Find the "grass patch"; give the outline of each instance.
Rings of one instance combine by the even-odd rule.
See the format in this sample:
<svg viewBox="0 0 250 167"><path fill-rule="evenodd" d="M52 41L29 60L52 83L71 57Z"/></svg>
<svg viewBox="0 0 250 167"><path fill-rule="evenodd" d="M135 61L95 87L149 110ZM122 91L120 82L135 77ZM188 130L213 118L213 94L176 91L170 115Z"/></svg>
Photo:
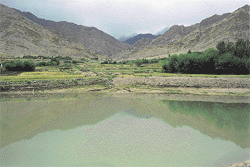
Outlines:
<svg viewBox="0 0 250 167"><path fill-rule="evenodd" d="M77 75L69 74L61 72L24 72L16 76L2 76L0 77L0 81L6 81L17 82L30 81L39 80L37 81L44 80L53 80L68 79L81 78L85 78L85 76L83 75Z"/></svg>

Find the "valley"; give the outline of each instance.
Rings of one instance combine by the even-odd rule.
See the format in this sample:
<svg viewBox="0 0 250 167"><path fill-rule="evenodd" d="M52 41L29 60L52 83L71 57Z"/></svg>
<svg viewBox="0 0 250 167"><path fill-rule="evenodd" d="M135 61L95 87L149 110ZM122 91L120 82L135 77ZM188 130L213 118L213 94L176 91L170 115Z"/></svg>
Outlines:
<svg viewBox="0 0 250 167"><path fill-rule="evenodd" d="M203 51L211 47L215 47L218 42L223 41L229 41L234 42L238 39L249 39L249 5L246 5L236 10L232 13L227 13L220 15L214 15L208 18L201 20L201 22L190 26L174 25L169 28L161 35L155 36L151 34L133 34L132 38L126 38L127 42L121 42L110 35L94 27L88 27L64 21L57 22L40 18L29 12L23 12L16 10L0 4L1 18L1 30L0 34L1 38L0 42L1 48L0 57L4 58L11 57L19 57L23 55L41 56L55 56L59 55L77 58L98 58L103 60L107 59L122 60L134 60L138 58L154 58L167 57L174 54L186 53L188 50L195 51Z"/></svg>

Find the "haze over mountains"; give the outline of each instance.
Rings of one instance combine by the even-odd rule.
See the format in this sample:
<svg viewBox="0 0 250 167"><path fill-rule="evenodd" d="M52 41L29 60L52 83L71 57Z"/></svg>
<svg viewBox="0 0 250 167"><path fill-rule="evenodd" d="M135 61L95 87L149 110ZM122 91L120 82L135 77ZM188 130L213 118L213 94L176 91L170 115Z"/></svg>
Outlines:
<svg viewBox="0 0 250 167"><path fill-rule="evenodd" d="M125 36L121 36L123 37L118 38L119 41L127 43L127 44L131 44L130 45L135 43L139 40L143 38L148 38L152 39L156 38L156 37L161 35L165 33L169 28L169 26L166 27L162 30L158 32L154 35L149 33L145 34L139 34L135 33L127 37ZM135 36L139 35L141 36L139 38L135 38L137 39L136 41L131 43L129 42L125 42L126 41L131 41L131 38L134 38ZM154 36L151 36L152 35Z"/></svg>
<svg viewBox="0 0 250 167"><path fill-rule="evenodd" d="M139 34L124 41L124 43L126 43L130 45L132 45L136 43L138 41L144 38L153 39L157 38L158 36L153 35L148 33L149 34Z"/></svg>
<svg viewBox="0 0 250 167"><path fill-rule="evenodd" d="M22 12L18 10L10 8L0 4L0 57L20 56L24 54L35 55L57 55L79 57L97 57L105 59L107 57L119 60L126 59L131 59L153 57L162 57L167 56L170 54L186 52L190 49L193 51L202 51L210 47L215 47L218 42L222 40L235 42L239 38L249 39L249 6L246 5L232 13L228 13L221 15L214 15L201 21L202 22L189 26L175 25L170 27L164 34L157 36L150 34L145 35L139 34L135 40L126 43L120 41L100 30L94 27L88 27L67 22L64 21L58 22L38 18L30 12Z"/></svg>

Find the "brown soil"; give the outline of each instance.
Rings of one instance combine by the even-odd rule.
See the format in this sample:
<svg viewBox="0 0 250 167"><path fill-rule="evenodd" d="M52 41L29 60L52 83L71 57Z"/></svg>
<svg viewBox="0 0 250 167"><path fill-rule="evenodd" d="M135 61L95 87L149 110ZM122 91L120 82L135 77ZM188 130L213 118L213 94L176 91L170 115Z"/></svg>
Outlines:
<svg viewBox="0 0 250 167"><path fill-rule="evenodd" d="M184 87L205 88L245 88L250 89L250 78L213 78L193 77L146 77L148 78L142 77L129 77L119 78L119 77L113 79L113 84L118 85L147 85L165 87Z"/></svg>

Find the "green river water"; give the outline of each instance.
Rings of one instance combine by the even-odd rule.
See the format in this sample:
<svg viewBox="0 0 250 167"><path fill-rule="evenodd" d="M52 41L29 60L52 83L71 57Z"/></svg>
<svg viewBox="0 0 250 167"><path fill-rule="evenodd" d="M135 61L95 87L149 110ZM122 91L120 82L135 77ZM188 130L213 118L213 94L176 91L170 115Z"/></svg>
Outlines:
<svg viewBox="0 0 250 167"><path fill-rule="evenodd" d="M249 103L229 102L222 102L175 100L162 96L136 96L127 97L95 93L97 94L63 94L50 97L45 96L41 97L37 96L33 96L3 100L0 101L1 111L1 166L213 166L228 165L232 163L245 161L250 159L250 142Z"/></svg>

